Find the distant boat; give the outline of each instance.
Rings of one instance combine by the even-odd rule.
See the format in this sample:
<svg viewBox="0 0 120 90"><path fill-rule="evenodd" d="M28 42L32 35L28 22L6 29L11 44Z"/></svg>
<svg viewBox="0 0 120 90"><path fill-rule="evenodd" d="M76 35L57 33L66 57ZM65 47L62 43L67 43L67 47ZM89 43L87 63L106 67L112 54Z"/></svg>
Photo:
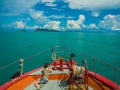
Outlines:
<svg viewBox="0 0 120 90"><path fill-rule="evenodd" d="M31 57L33 56L40 55L40 57L43 56L48 60L45 61L47 61L51 60L52 69L53 69L51 73L50 74L49 79L47 83L42 85L42 87L40 87L40 90L120 90L120 85L119 87L118 83L114 82L106 77L101 75L99 72L99 74L91 69L90 68L96 69L95 67L96 61L100 63L102 63L103 62L98 60L94 58L93 58L86 54L82 54L82 53L73 49L70 49L63 46L56 46L39 52L36 54L31 56ZM0 86L0 90L36 90L35 86L34 85L35 80L36 80L42 77L42 74L43 66L37 68L33 70L26 73L22 74L23 65L23 61L21 60L20 62L21 66L20 68L21 74L14 82L10 81L9 81L4 84ZM118 70L118 72L120 72L119 69L116 68L111 66L111 68ZM92 67L88 67L93 63L89 63L92 62L94 63ZM81 66L78 67L78 63L80 65L81 63ZM52 55L52 60L51 59L50 54ZM102 66L98 66L101 68L102 68ZM49 53L49 55L47 54L45 53ZM116 78L118 77L114 77L112 78ZM76 67L76 68L74 67L75 65ZM104 67L103 70L104 72ZM69 57L69 53L70 55ZM104 65L103 63L102 65ZM78 61L80 62L77 62Z"/></svg>

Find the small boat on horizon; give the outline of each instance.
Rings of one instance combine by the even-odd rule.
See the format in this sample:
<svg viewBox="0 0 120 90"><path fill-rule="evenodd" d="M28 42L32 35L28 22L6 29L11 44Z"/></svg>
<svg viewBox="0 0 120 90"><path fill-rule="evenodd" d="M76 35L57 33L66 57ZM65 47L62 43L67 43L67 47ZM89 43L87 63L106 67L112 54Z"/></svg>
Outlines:
<svg viewBox="0 0 120 90"><path fill-rule="evenodd" d="M27 72L23 73L23 67L24 69L23 63L25 60L26 59L37 56L39 56L43 58L43 56L45 60L43 60L44 62L45 63L48 61L52 68L52 72L50 72L48 82L45 84L39 84L40 90L120 90L119 79L120 79L119 74L120 74L120 70L120 69L107 63L93 57L70 48L70 49L66 47L62 46L56 46L51 48L50 48L39 52L26 58L20 59L20 62L19 73L14 74L12 78L12 79L0 86L0 90L37 90L34 84L36 80L42 78L43 76L43 72L42 74L44 67L42 66L38 67ZM103 67L98 65L104 65L113 69L114 70L116 70L114 80L112 80L105 76L98 72L102 69L102 71L100 72L104 73L105 71ZM98 64L101 63L103 64ZM117 72L119 72L119 73L116 73ZM51 57L52 55L52 59Z"/></svg>

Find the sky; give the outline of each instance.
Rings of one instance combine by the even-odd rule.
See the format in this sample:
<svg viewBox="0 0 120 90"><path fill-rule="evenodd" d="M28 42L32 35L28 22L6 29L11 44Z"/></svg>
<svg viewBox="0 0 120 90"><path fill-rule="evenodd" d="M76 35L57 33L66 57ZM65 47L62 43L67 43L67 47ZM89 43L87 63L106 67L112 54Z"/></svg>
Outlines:
<svg viewBox="0 0 120 90"><path fill-rule="evenodd" d="M103 30L120 31L120 0L0 0L0 30L17 30L24 29L32 31L33 30L38 29L36 28L52 29L60 31L66 31L70 30L75 31L75 30L80 31L88 30L90 31L94 30L98 31Z"/></svg>

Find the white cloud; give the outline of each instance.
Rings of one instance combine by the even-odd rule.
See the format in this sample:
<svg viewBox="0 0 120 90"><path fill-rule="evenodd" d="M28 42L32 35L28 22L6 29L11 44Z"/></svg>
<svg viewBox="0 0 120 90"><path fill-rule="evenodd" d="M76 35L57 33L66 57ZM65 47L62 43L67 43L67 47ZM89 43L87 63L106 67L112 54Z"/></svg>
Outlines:
<svg viewBox="0 0 120 90"><path fill-rule="evenodd" d="M33 29L33 30L41 27L37 25L33 25L35 26L26 26L26 29Z"/></svg>
<svg viewBox="0 0 120 90"><path fill-rule="evenodd" d="M67 28L70 29L80 29L80 25L75 21L73 20L68 20L67 23Z"/></svg>
<svg viewBox="0 0 120 90"><path fill-rule="evenodd" d="M45 3L45 5L51 7L55 7L57 5L53 3L56 1L54 0L41 0L42 3Z"/></svg>
<svg viewBox="0 0 120 90"><path fill-rule="evenodd" d="M17 26L14 26L18 29L23 29L26 25L21 21L16 21L15 24Z"/></svg>
<svg viewBox="0 0 120 90"><path fill-rule="evenodd" d="M49 21L48 17L44 16L44 12L42 11L37 11L33 9L30 9L29 12L30 16L39 23L40 21L40 23L44 23Z"/></svg>
<svg viewBox="0 0 120 90"><path fill-rule="evenodd" d="M51 3L52 3L56 0L41 0L41 2L46 3L44 2Z"/></svg>
<svg viewBox="0 0 120 90"><path fill-rule="evenodd" d="M102 21L100 21L99 26L104 29L113 30L120 30L120 15L114 15L108 14L110 15L106 15Z"/></svg>
<svg viewBox="0 0 120 90"><path fill-rule="evenodd" d="M93 23L87 26L88 29L99 29L98 25L97 27L96 24Z"/></svg>
<svg viewBox="0 0 120 90"><path fill-rule="evenodd" d="M66 18L70 19L75 18L73 16L69 16Z"/></svg>
<svg viewBox="0 0 120 90"><path fill-rule="evenodd" d="M52 9L58 11L62 11L62 9L53 7Z"/></svg>
<svg viewBox="0 0 120 90"><path fill-rule="evenodd" d="M43 15L43 11L35 11L34 9L30 9L29 12L30 16L35 19L41 18Z"/></svg>
<svg viewBox="0 0 120 90"><path fill-rule="evenodd" d="M61 19L61 18L65 18L65 16L63 15L51 15L50 18Z"/></svg>
<svg viewBox="0 0 120 90"><path fill-rule="evenodd" d="M18 15L25 12L27 10L31 8L37 3L40 1L38 0L2 0L1 5L0 12L1 14L0 15L14 16ZM5 11L6 11L6 12L5 13Z"/></svg>
<svg viewBox="0 0 120 90"><path fill-rule="evenodd" d="M43 28L49 29L60 30L60 21L52 21L48 22L47 24L45 24Z"/></svg>
<svg viewBox="0 0 120 90"><path fill-rule="evenodd" d="M78 23L81 24L84 22L85 18L85 16L83 15L79 15Z"/></svg>
<svg viewBox="0 0 120 90"><path fill-rule="evenodd" d="M96 11L93 11L91 14L92 16L97 17L100 15L100 12Z"/></svg>
<svg viewBox="0 0 120 90"><path fill-rule="evenodd" d="M94 0L66 0L64 1L68 3L70 8L75 9L82 9L93 10L106 9L113 9L120 8L120 0L113 0L115 1L111 0L96 0L98 1Z"/></svg>
<svg viewBox="0 0 120 90"><path fill-rule="evenodd" d="M12 28L19 29L24 29L22 28L27 29L34 30L38 28L39 28L41 27L37 25L31 26L26 25L24 22L20 21L15 21L17 22L13 22L11 25L14 27Z"/></svg>
<svg viewBox="0 0 120 90"><path fill-rule="evenodd" d="M2 24L1 27L6 28L21 29L25 29L34 30L38 28L43 28L38 25L30 26L25 23L27 22L20 21L16 21L8 24Z"/></svg>
<svg viewBox="0 0 120 90"><path fill-rule="evenodd" d="M53 3L46 3L46 6L53 7L57 5Z"/></svg>
<svg viewBox="0 0 120 90"><path fill-rule="evenodd" d="M40 27L36 25L35 25L31 28L36 29Z"/></svg>
<svg viewBox="0 0 120 90"><path fill-rule="evenodd" d="M67 26L65 26L69 29L80 29L85 27L86 26L82 23L85 21L85 16L83 15L79 15L79 19L77 20L68 20L67 22Z"/></svg>
<svg viewBox="0 0 120 90"><path fill-rule="evenodd" d="M50 17L48 18L57 19L61 19L65 18L70 19L75 18L71 16L59 15L52 15L47 17Z"/></svg>

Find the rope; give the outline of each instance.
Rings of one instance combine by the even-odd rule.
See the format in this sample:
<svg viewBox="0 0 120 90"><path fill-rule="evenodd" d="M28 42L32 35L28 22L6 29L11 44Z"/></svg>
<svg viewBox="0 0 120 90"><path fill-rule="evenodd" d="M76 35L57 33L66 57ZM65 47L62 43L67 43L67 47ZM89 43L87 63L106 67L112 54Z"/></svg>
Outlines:
<svg viewBox="0 0 120 90"><path fill-rule="evenodd" d="M49 49L41 51L37 53L30 56L28 56L22 59L27 60L33 57L37 56L46 52L50 50L52 48L49 48Z"/></svg>
<svg viewBox="0 0 120 90"><path fill-rule="evenodd" d="M83 55L93 60L97 60L98 61L111 67L115 69L120 70L120 68L111 64L104 61L100 59L89 55L75 50L74 49L70 49L69 47L69 51L70 50L77 52L81 55Z"/></svg>
<svg viewBox="0 0 120 90"><path fill-rule="evenodd" d="M120 70L120 68L119 68L108 63L104 61L97 58L95 58L87 54L82 53L73 49L69 49L71 48L68 49L76 52L77 52L81 55L83 55L92 59L92 60L96 60L108 65L114 68L115 69ZM50 48L45 50L44 50L34 54L30 56L25 57L22 59L27 60L33 57L37 56L50 50L52 49ZM0 70L4 69L20 61L18 59L17 61L10 63L2 67L0 67ZM66 48L67 51L68 48L60 46L56 46L53 48L62 48L60 47L65 48Z"/></svg>
<svg viewBox="0 0 120 90"><path fill-rule="evenodd" d="M37 53L30 56L28 56L22 59L27 60L33 57L37 56L50 50L52 48L49 48L49 49L41 51ZM2 70L9 67L10 66L17 63L18 62L20 61L18 59L17 61L10 63L2 67L0 67L0 70Z"/></svg>
<svg viewBox="0 0 120 90"><path fill-rule="evenodd" d="M0 68L0 70L2 70L18 62L19 62L18 59L17 61L10 63Z"/></svg>

